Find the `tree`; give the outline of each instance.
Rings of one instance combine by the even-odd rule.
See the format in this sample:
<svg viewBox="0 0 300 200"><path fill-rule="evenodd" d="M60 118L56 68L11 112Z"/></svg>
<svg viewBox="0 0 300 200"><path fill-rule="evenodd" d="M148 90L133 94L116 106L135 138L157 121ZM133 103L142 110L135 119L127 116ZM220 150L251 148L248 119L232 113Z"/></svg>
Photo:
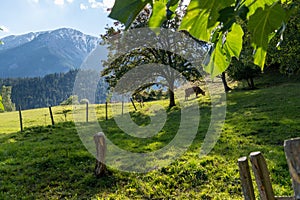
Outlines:
<svg viewBox="0 0 300 200"><path fill-rule="evenodd" d="M253 64L254 63L247 63L240 60L238 60L234 58L231 64L227 70L229 76L235 80L239 81L246 80L250 89L255 89L254 78L260 74L260 70L258 66Z"/></svg>
<svg viewBox="0 0 300 200"><path fill-rule="evenodd" d="M16 104L12 103L11 99L11 95L12 87L10 86L2 86L2 101L4 108L5 111L14 111L15 109L15 105Z"/></svg>
<svg viewBox="0 0 300 200"><path fill-rule="evenodd" d="M191 0L189 4L185 15L180 25L180 30L185 30L195 37L211 44L210 59L205 64L205 70L213 76L223 73L231 62L232 57L239 58L242 49L243 39L243 31L237 18L242 19L247 26L251 38L250 42L254 49L253 59L253 63L259 66L263 69L264 67L268 46L275 33L289 17L294 9L286 9L281 4L295 4L295 1L285 0L262 0L258 1L246 0L225 0L221 1L201 0ZM128 29L142 9L147 5L150 4L153 10L150 20L151 27L160 27L168 17L172 17L171 13L184 1L178 0L147 0L143 1L135 0L116 0L111 12L109 16L125 24Z"/></svg>
<svg viewBox="0 0 300 200"><path fill-rule="evenodd" d="M169 107L175 106L175 95L174 97L175 82L181 75L187 80L193 82L199 80L202 76L199 70L186 59L188 57L197 57L198 60L204 60L205 48L206 43L198 40L191 44L191 40L195 39L190 36L187 32L180 32L183 36L180 42L177 38L179 33L174 33L178 27L178 21L180 21L181 12L176 12L175 16L178 16L170 20L166 20L162 25L162 27L173 31L162 31L158 37L155 31L146 28L151 21L147 21L151 12L146 7L137 17L137 18L132 24L131 29L134 29L144 27L144 32L148 32L143 39L140 33L137 37L134 31L130 32L130 34L120 34L122 30L110 27L105 30L107 30L106 34L101 37L105 40L108 41L110 37L118 35L117 47L113 45L115 41L107 42L111 53L108 57L108 60L103 62L105 68L101 74L105 77L110 86L114 88L120 79L128 72L138 66L155 63L156 66L160 64L170 66L170 68L158 67L155 73L148 71L138 75L132 75L131 79L135 80L140 79L141 84L135 89L134 94L152 86L160 84L168 88L169 98ZM138 48L126 50L122 55L120 48L125 48L131 43L137 43L136 39L145 43ZM197 56L187 49L195 49L195 48L199 50ZM163 77L166 82L158 81L157 77ZM123 84L123 87L135 84L132 83ZM156 43L156 48L153 48L150 43ZM173 52L181 51L181 55ZM173 50L171 53L168 49ZM163 48L167 47L167 50Z"/></svg>
<svg viewBox="0 0 300 200"><path fill-rule="evenodd" d="M300 48L299 50L300 42L300 22L299 24L300 18L300 10L298 9L293 16L289 19L288 23L284 27L284 37L280 34L277 34L273 39L270 44L270 50L268 53L268 65L275 65L279 66L279 69L281 73L289 75L296 74L300 74ZM299 0L294 2L299 9L300 4ZM281 31L277 32L281 33Z"/></svg>
<svg viewBox="0 0 300 200"><path fill-rule="evenodd" d="M253 63L252 57L253 47L251 47L250 38L250 34L247 30L247 28L245 24L241 23L243 28L244 35L243 44L243 48L238 59L237 58L233 58L227 70L229 76L235 80L239 81L246 80L250 89L255 89L254 78L258 76L259 75L261 71L258 66Z"/></svg>
<svg viewBox="0 0 300 200"><path fill-rule="evenodd" d="M174 98L175 81L179 79L181 75L187 80L192 82L200 79L202 75L194 65L193 65L186 59L183 57L188 57L187 55L183 56L163 49L149 48L150 44L145 43L145 45L116 56L110 57L104 63L105 68L102 73L102 76L105 76L107 81L111 87L115 87L120 79L128 72L138 66L148 65L153 64L150 70L144 69L142 74L135 70L135 74L131 73L131 76L123 86L124 92L130 91L130 85L138 85L135 92L141 91L151 86L159 84L168 88L170 102L169 103L169 107L175 106L175 96ZM165 37L157 37L153 31L151 36L147 35L147 37L151 37L158 45L168 43L169 46L179 49L184 48L195 48L195 46L187 46L188 42L184 39L179 42L176 38L176 34L169 32L165 33ZM127 43L132 40L136 40L136 37L132 34L130 34L130 38L122 39ZM204 56L204 49L201 54L198 54L199 59ZM173 44L168 40L174 36ZM117 43L121 46L126 46L126 44ZM163 77L165 81L161 81L159 77ZM189 54L189 50L184 53ZM148 33L152 33L150 29ZM202 48L199 44L198 48ZM162 40L167 37L168 39ZM168 67L164 67L162 66L170 66Z"/></svg>

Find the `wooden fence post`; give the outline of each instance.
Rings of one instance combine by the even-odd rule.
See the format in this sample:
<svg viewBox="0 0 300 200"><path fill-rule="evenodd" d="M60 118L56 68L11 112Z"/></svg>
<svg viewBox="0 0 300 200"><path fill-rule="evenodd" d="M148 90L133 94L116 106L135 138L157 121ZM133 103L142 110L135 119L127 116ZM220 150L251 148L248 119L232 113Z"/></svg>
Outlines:
<svg viewBox="0 0 300 200"><path fill-rule="evenodd" d="M51 106L49 106L49 110L52 124L54 126L55 125L53 115Z"/></svg>
<svg viewBox="0 0 300 200"><path fill-rule="evenodd" d="M122 116L124 113L124 101L122 99Z"/></svg>
<svg viewBox="0 0 300 200"><path fill-rule="evenodd" d="M252 164L252 169L254 173L259 192L261 200L275 200L275 198L273 190L271 183L270 176L267 166L266 162L261 152L254 152L250 153L250 160Z"/></svg>
<svg viewBox="0 0 300 200"><path fill-rule="evenodd" d="M88 122L89 118L88 114L89 108L89 104L90 103L86 102L86 122Z"/></svg>
<svg viewBox="0 0 300 200"><path fill-rule="evenodd" d="M284 142L284 149L288 165L290 174L292 179L292 183L294 192L294 196L296 200L300 200L300 138L294 138L296 139L286 140Z"/></svg>
<svg viewBox="0 0 300 200"><path fill-rule="evenodd" d="M20 124L20 128L21 132L23 132L23 128L22 115L21 106L19 106L19 116Z"/></svg>
<svg viewBox="0 0 300 200"><path fill-rule="evenodd" d="M255 196L253 186L252 180L249 168L249 163L247 157L242 157L238 159L238 163L240 176L244 198L246 200L255 200Z"/></svg>
<svg viewBox="0 0 300 200"><path fill-rule="evenodd" d="M107 172L105 163L106 149L106 141L105 136L103 132L100 132L94 135L94 140L96 147L96 164L94 173L96 177L100 177L104 175Z"/></svg>
<svg viewBox="0 0 300 200"><path fill-rule="evenodd" d="M105 118L107 122L108 119L108 102L105 102L105 115L106 117Z"/></svg>

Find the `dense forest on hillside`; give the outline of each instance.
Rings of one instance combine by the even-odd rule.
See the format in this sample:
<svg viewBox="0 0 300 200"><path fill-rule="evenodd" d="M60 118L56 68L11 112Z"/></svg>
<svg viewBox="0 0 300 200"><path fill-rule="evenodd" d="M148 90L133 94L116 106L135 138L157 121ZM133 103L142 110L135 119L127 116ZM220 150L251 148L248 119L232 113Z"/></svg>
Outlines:
<svg viewBox="0 0 300 200"><path fill-rule="evenodd" d="M88 99L93 102L97 103L101 103L105 102L106 98L107 85L103 79L94 78L101 75L92 71L72 70L66 73L60 73L50 74L43 77L27 78L12 78L0 79L0 86L12 86L12 90L11 97L12 101L17 107L20 106L24 109L41 108L41 107L52 106L58 105L72 95L78 95L79 99ZM85 81L81 83L81 88L83 92L79 92L79 94L74 94L73 90L74 84L79 71L81 76L88 77L95 77L88 79L92 81ZM97 90L95 92L95 100L83 94L91 94L90 90L92 89L91 84L97 84ZM99 80L98 83L93 80Z"/></svg>

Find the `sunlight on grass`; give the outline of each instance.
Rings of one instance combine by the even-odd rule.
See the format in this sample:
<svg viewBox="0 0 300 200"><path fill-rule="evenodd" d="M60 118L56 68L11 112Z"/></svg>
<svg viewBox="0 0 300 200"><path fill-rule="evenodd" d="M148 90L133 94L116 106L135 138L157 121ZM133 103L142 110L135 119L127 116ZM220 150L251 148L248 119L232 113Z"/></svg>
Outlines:
<svg viewBox="0 0 300 200"><path fill-rule="evenodd" d="M291 182L283 149L283 141L291 138L300 136L300 97L299 82L279 83L251 91L247 90L237 89L227 94L227 106L226 121L221 135L216 145L208 155L199 159L199 152L210 123L211 116L211 104L207 96L196 99L191 99L186 103L199 102L201 117L197 134L189 150L166 166L159 169L155 168L147 173L127 173L108 167L111 174L98 179L93 174L96 158L87 150L77 132L78 128L73 121L76 117L83 130L90 134L93 126L100 125L109 140L121 148L133 152L152 152L168 145L178 130L181 116L181 110L180 105L168 110L168 100L146 102L144 107L137 106L137 112L130 103L126 103L132 120L142 126L147 126L151 121L149 115L155 116L157 112L151 110L151 106L159 104L166 110L167 116L166 124L158 134L148 138L136 138L125 133L117 125L114 119L111 104L108 108L108 120L105 119L105 105L89 105L89 123L86 123L86 105L52 107L56 125L52 127L48 108L29 110L23 111L24 133L19 133L19 112L0 113L0 171L1 177L0 192L0 199L168 199L243 199L237 163L237 159L242 156L248 156L250 152L260 151L264 154L269 168L274 190L276 196L291 196L292 192ZM121 104L115 104L117 110L116 115L122 115ZM166 159L173 156L174 152L170 150L163 155ZM124 165L120 160L115 160L116 165ZM133 160L130 164L137 165L137 161ZM90 144L95 145L91 139ZM189 123L193 124L193 118Z"/></svg>

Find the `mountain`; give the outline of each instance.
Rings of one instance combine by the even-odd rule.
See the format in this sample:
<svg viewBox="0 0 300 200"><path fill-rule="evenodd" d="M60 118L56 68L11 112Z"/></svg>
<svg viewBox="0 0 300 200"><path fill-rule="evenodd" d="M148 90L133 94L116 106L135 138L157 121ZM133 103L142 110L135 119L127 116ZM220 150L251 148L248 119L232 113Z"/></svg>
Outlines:
<svg viewBox="0 0 300 200"><path fill-rule="evenodd" d="M0 39L5 44L0 46L0 78L17 77L39 77L54 73L66 72L73 69L78 69L92 51L97 47L100 52L99 65L104 58L105 58L107 54L104 47L100 47L99 42L100 42L100 38L88 35L76 30L67 28L57 29L57 30L32 33L16 36L10 36Z"/></svg>

